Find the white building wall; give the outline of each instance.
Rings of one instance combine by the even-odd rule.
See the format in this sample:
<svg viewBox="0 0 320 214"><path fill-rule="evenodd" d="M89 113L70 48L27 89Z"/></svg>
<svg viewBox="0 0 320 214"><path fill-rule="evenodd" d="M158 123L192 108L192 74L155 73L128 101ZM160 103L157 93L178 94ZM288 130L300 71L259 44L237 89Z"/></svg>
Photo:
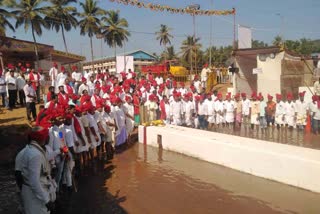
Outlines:
<svg viewBox="0 0 320 214"><path fill-rule="evenodd" d="M268 93L273 96L277 93L281 93L281 62L284 56L283 52L276 54L274 59L273 59L268 56L265 61L261 61L257 55L257 68L261 68L262 69L262 73L256 74L254 75L257 75L257 92L260 92L266 97Z"/></svg>

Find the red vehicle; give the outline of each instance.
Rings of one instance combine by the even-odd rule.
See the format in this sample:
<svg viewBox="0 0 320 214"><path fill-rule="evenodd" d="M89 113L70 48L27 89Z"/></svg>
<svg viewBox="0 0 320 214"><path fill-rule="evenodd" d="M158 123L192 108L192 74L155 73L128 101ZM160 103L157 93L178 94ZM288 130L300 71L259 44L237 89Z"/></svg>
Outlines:
<svg viewBox="0 0 320 214"><path fill-rule="evenodd" d="M142 73L146 73L144 74L151 72L153 74L159 74L157 73L163 74L167 74L167 71L169 71L170 65L170 63L169 62L165 62L161 64L148 65L144 66L141 67L141 69Z"/></svg>

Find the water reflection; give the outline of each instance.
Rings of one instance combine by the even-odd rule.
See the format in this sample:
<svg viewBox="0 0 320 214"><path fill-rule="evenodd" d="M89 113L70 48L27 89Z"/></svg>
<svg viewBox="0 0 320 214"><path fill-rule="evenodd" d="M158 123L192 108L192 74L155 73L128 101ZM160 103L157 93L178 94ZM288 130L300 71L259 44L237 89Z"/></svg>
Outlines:
<svg viewBox="0 0 320 214"><path fill-rule="evenodd" d="M284 128L276 129L278 128L273 128L269 127L269 128L263 131L254 129L254 130L249 127L241 127L241 129L232 129L228 127L220 128L212 131L216 132L233 135L237 136L250 138L280 143L316 149L320 149L320 135L315 135L310 133L306 133L303 131L295 129L291 131Z"/></svg>
<svg viewBox="0 0 320 214"><path fill-rule="evenodd" d="M113 171L111 179L106 180L106 185L110 194L115 194L117 190L121 189L122 196L125 195L127 200L120 204L130 213L256 213L320 213L320 208L317 203L320 199L320 195L274 182L241 173L236 171L165 150L151 147L142 144L138 144L117 157L113 163L118 167Z"/></svg>

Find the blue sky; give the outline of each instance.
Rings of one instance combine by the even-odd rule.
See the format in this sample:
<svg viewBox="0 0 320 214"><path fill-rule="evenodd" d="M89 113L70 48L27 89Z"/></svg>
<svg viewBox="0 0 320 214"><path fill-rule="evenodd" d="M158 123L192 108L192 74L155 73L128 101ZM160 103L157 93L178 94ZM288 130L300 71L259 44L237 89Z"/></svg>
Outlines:
<svg viewBox="0 0 320 214"><path fill-rule="evenodd" d="M229 10L233 7L237 9L236 23L243 25L253 27L253 39L261 40L270 43L275 36L283 32L284 38L293 40L303 38L320 39L320 31L319 27L320 13L320 0L197 0L144 0L144 2L150 2L182 8L195 3L200 4L201 9ZM131 6L127 6L106 0L99 0L99 6L107 10L111 9L116 10L120 10L120 15L128 20L131 33L129 39L124 48L116 50L118 53L140 49L144 50L151 53L155 52L159 53L163 51L153 33L159 29L160 24L164 24L172 28L172 33L174 37L171 41L178 53L182 41L189 35L193 34L192 16L188 15L173 14L165 12L156 12L145 9L141 9ZM233 40L233 16L212 16L212 23L213 34L212 45L219 46L231 45ZM66 33L68 45L71 52L84 55L90 60L90 49L89 38L86 36L80 36L79 30L77 29ZM196 32L203 46L205 50L210 44L210 17L206 16L196 16ZM61 34L54 31L45 31L42 36L37 38L38 42L54 45L57 50L64 50ZM102 44L102 50L100 40L94 39L94 56L97 58L113 55L113 50L109 48L106 44ZM10 31L6 32L8 36L15 36L19 39L32 40L31 30L26 33L23 28L20 28L14 33Z"/></svg>

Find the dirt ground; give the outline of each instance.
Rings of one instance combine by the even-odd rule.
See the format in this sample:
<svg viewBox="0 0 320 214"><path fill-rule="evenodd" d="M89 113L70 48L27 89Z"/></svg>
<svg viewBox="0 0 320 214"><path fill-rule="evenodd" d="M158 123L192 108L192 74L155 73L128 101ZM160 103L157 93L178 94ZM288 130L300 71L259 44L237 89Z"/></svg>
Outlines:
<svg viewBox="0 0 320 214"><path fill-rule="evenodd" d="M9 164L13 162L15 156L20 149L24 146L27 141L27 133L33 125L28 122L26 115L26 111L25 107L21 107L20 108L18 104L18 108L13 109L12 111L1 108L0 113L0 163L1 165L5 164ZM38 105L37 108L38 111Z"/></svg>

